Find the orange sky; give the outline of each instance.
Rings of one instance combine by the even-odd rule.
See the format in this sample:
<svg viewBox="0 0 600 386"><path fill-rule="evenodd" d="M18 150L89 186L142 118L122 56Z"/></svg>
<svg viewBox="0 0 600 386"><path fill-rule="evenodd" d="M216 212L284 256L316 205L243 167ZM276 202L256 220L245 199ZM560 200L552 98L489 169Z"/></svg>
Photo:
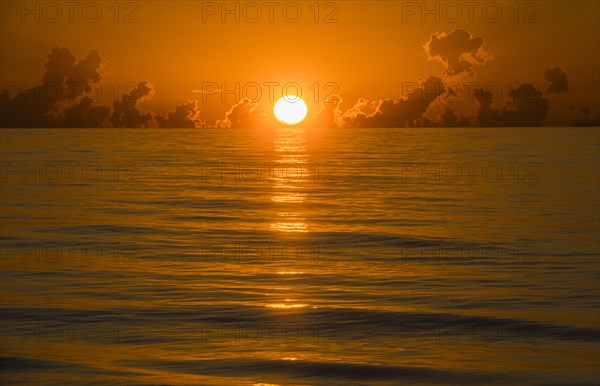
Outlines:
<svg viewBox="0 0 600 386"><path fill-rule="evenodd" d="M480 2L479 6L463 5L457 8L445 2L427 2L426 8L434 12L422 14L421 2L375 1L343 1L334 2L225 2L232 13L223 13L222 2L162 1L115 2L82 2L72 10L72 23L69 7L62 5L59 16L53 2L2 2L0 75L3 89L13 87L15 81L29 89L44 76L46 59L53 47L66 47L80 60L96 49L105 62L102 69L102 103L110 105L126 91L129 83L147 81L156 88L153 97L140 104L140 110L166 113L189 98L199 100L203 119L217 120L243 96L241 89L252 82L261 86L262 97L259 102L269 109L269 84L273 81L275 96L280 97L287 82L298 83L312 113L318 110L325 96L333 92L343 98L342 111L351 108L359 98L375 100L405 96L412 85L432 75L443 78L444 64L429 58L423 47L435 33L450 33L459 28L483 39L482 48L489 57L484 64L472 66L474 73L463 73L452 81L460 83L500 84L502 96L493 106L502 109L514 85L531 82L544 92L550 84L544 78L544 69L559 67L568 77L568 92L546 94L551 106L545 124L565 125L584 116L578 109L589 106L592 118L598 119L600 72L599 4L594 1L526 1ZM229 95L224 104L219 93L212 95L198 93L215 83L232 90L240 82L240 96ZM472 98L452 106L462 114L477 115L478 103ZM248 96L254 97L256 87L248 86ZM263 15L253 23L258 8ZM98 9L103 13L92 23ZM295 23L298 9L303 13Z"/></svg>

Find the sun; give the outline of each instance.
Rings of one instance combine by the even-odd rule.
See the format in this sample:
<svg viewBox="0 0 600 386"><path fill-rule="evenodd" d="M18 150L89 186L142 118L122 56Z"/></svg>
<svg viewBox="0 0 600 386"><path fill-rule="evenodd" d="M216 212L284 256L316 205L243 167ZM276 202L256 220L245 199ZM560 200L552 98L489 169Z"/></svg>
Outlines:
<svg viewBox="0 0 600 386"><path fill-rule="evenodd" d="M277 101L274 107L274 116L281 122L290 125L296 124L304 120L307 114L307 105L299 96L286 95Z"/></svg>

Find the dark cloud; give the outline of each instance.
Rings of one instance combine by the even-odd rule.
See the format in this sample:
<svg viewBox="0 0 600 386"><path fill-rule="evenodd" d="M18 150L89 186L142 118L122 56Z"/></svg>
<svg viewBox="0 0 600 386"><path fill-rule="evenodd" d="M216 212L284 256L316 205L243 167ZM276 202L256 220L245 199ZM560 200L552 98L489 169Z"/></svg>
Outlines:
<svg viewBox="0 0 600 386"><path fill-rule="evenodd" d="M256 103L247 98L245 98L230 108L226 113L225 119L217 121L215 126L225 128L258 128L264 119L264 113L258 108Z"/></svg>
<svg viewBox="0 0 600 386"><path fill-rule="evenodd" d="M73 66L73 71L68 75L67 80L71 92L75 92L75 95L82 95L84 92L89 91L89 83L99 83L101 79L101 75L100 72L103 61L97 51L93 50L85 59L80 61Z"/></svg>
<svg viewBox="0 0 600 386"><path fill-rule="evenodd" d="M53 83L62 85L65 80L70 74L73 69L76 62L75 56L66 48L62 48L54 47L49 57L49 61L45 64L46 72L42 79L42 84L48 84Z"/></svg>
<svg viewBox="0 0 600 386"><path fill-rule="evenodd" d="M310 125L323 128L333 128L339 126L338 122L342 113L339 106L342 102L342 100L339 96L335 95L323 103L321 110L319 110L309 122Z"/></svg>
<svg viewBox="0 0 600 386"><path fill-rule="evenodd" d="M104 127L109 125L108 124L107 120L110 115L110 108L106 106L93 106L93 101L88 97L83 97L79 102L79 103L65 110L62 124L63 127L76 128Z"/></svg>
<svg viewBox="0 0 600 386"><path fill-rule="evenodd" d="M441 121L438 126L445 127L466 127L471 126L470 118L462 117L458 116L456 112L450 108L446 107L441 117Z"/></svg>
<svg viewBox="0 0 600 386"><path fill-rule="evenodd" d="M429 40L424 46L425 51L430 60L436 60L442 63L446 67L442 75L451 77L460 76L470 76L474 75L473 65L483 65L493 57L483 49L484 42L482 37L475 36L464 30L458 29L448 34L446 33L434 33Z"/></svg>
<svg viewBox="0 0 600 386"><path fill-rule="evenodd" d="M192 128L208 126L201 120L198 100L188 100L178 105L165 116L141 112L141 102L152 97L156 90L149 82L143 81L111 106L95 106L89 94L101 83L104 61L97 51L92 51L80 61L66 48L55 47L49 55L41 82L26 90L19 89L17 83L4 82L5 89L0 93L0 127L147 127ZM456 78L474 75L474 66L484 64L490 57L483 48L483 39L463 30L456 30L450 33L434 33L424 47L430 59L442 62L445 67L443 74L448 86L439 77L431 76L405 97L372 101L360 98L355 105L345 111L340 110L341 98L337 96L326 103L303 124L324 127L393 127L442 126L448 127L467 126L476 118L461 116L445 102L443 96L452 101L459 95L451 87ZM541 126L549 115L549 102L533 84L526 83L508 92L509 100L503 108L492 107L492 94L481 89L475 90L475 96L479 106L477 117L479 126ZM216 127L255 128L271 122L257 104L248 99L244 99L230 108L222 119L211 125ZM550 85L545 94L564 93L569 91L567 74L560 68L547 68L544 74ZM585 107L582 111L585 118L574 120L573 125L597 125L598 119L591 119L592 111ZM575 112L576 107L568 103L570 110ZM567 117L567 124L575 117ZM459 105L457 111L466 110Z"/></svg>
<svg viewBox="0 0 600 386"><path fill-rule="evenodd" d="M548 115L549 105L548 100L543 97L542 92L538 90L531 84L525 83L516 88L509 91L509 101L503 109L496 109L491 106L493 97L491 92L480 89L475 89L475 96L480 106L478 113L479 126L488 127L526 127L541 126Z"/></svg>
<svg viewBox="0 0 600 386"><path fill-rule="evenodd" d="M170 112L167 117L159 115L156 118L160 128L190 128L203 127L203 124L200 118L200 109L196 100L190 100L177 106L174 111Z"/></svg>
<svg viewBox="0 0 600 386"><path fill-rule="evenodd" d="M549 87L546 91L546 93L565 93L569 91L567 75L563 70L557 67L558 68L547 68L544 73L545 79L551 83Z"/></svg>
<svg viewBox="0 0 600 386"><path fill-rule="evenodd" d="M62 114L67 105L78 104L84 93L89 87L91 83L98 83L101 79L100 70L103 60L97 52L93 51L84 59L78 62L75 57L68 49L55 47L50 54L45 65L46 71L42 78L42 82L27 90L20 90L12 99L9 90L3 90L2 97L0 101L0 127L62 127Z"/></svg>
<svg viewBox="0 0 600 386"><path fill-rule="evenodd" d="M590 115L591 111L589 107L588 106L584 106L584 107L580 109L580 113L581 111L585 116L586 119L588 119Z"/></svg>
<svg viewBox="0 0 600 386"><path fill-rule="evenodd" d="M446 91L443 81L439 78L430 76L419 88L408 94L406 98L401 98L396 100L386 99L379 102L374 112L369 114L365 109L374 106L371 102L361 99L357 104L342 115L341 120L343 126L352 127L408 127L421 126L423 118L422 116L432 102Z"/></svg>
<svg viewBox="0 0 600 386"><path fill-rule="evenodd" d="M591 109L587 106L582 107L579 111L584 114L585 118L583 119L577 119L573 121L571 125L577 127L599 127L600 125L600 119L590 119Z"/></svg>
<svg viewBox="0 0 600 386"><path fill-rule="evenodd" d="M142 114L137 108L137 103L152 96L154 92L154 86L148 82L140 82L134 90L127 94L123 95L120 101L116 101L113 106L113 112L109 120L114 128L126 128L149 127L152 117L152 113Z"/></svg>
<svg viewBox="0 0 600 386"><path fill-rule="evenodd" d="M381 101L371 101L364 98L359 98L359 100L349 109L345 111L337 121L338 122L338 126L351 127L357 116L362 116L365 118L372 115L378 111L378 108Z"/></svg>
<svg viewBox="0 0 600 386"><path fill-rule="evenodd" d="M60 122L55 120L50 117L50 113L54 108L55 105L60 99L54 96L50 98L45 94L46 86L39 85L25 91L17 93L15 97L11 98L9 90L5 89L2 94L2 98L0 104L0 126L5 127L39 127L43 128L48 127L56 127L60 126Z"/></svg>

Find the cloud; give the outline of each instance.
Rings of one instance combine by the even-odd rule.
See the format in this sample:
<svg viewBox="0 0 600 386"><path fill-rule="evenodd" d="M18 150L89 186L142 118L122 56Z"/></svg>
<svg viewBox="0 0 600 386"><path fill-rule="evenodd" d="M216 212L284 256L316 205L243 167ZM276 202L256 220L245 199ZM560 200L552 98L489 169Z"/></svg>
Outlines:
<svg viewBox="0 0 600 386"><path fill-rule="evenodd" d="M588 119L590 115L591 111L589 107L588 106L584 106L584 107L580 109L580 113L581 111L585 116L586 119Z"/></svg>
<svg viewBox="0 0 600 386"><path fill-rule="evenodd" d="M334 95L322 104L322 108L317 112L314 115L309 121L309 125L318 127L323 128L332 128L340 126L340 121L342 114L342 110L340 109L340 105L343 101L338 95Z"/></svg>
<svg viewBox="0 0 600 386"><path fill-rule="evenodd" d="M580 112L584 114L585 118L583 119L575 119L571 124L572 126L579 127L596 127L600 126L600 119L590 119L591 109L587 106L582 107L584 108L579 109Z"/></svg>
<svg viewBox="0 0 600 386"><path fill-rule="evenodd" d="M93 106L93 101L88 97L83 97L79 102L79 103L65 110L62 122L63 127L74 128L104 127L108 125L107 119L110 115L110 108L106 106Z"/></svg>
<svg viewBox="0 0 600 386"><path fill-rule="evenodd" d="M551 83L549 87L546 91L547 94L554 93L565 93L569 91L567 75L562 69L557 67L555 68L547 68L544 73L545 79Z"/></svg>
<svg viewBox="0 0 600 386"><path fill-rule="evenodd" d="M97 52L93 51L84 59L78 62L73 54L66 48L54 47L45 65L46 71L42 78L42 82L29 89L18 91L12 99L9 90L3 90L0 102L0 127L59 127L63 125L62 121L63 113L70 106L78 104L91 83L98 83L101 79L100 71L103 60Z"/></svg>
<svg viewBox="0 0 600 386"><path fill-rule="evenodd" d="M66 48L62 48L54 47L48 58L49 58L48 62L45 64L46 72L42 79L42 84L48 84L52 83L57 84L63 84L65 79L69 76L74 67L76 60L75 56Z"/></svg>
<svg viewBox="0 0 600 386"><path fill-rule="evenodd" d="M260 126L264 119L264 113L258 107L256 103L247 98L244 98L228 110L224 119L216 122L215 126L223 128L255 128Z"/></svg>
<svg viewBox="0 0 600 386"><path fill-rule="evenodd" d="M125 128L148 127L153 114L148 113L143 115L137 108L138 102L151 98L153 95L155 90L153 85L148 82L143 81L138 84L136 88L129 93L123 95L120 101L116 101L113 106L113 112L109 120L114 128Z"/></svg>
<svg viewBox="0 0 600 386"><path fill-rule="evenodd" d="M160 128L190 128L203 127L203 124L200 118L200 109L197 100L189 100L177 106L174 111L170 112L166 118L161 115L155 116Z"/></svg>
<svg viewBox="0 0 600 386"><path fill-rule="evenodd" d="M100 72L102 67L103 61L97 51L92 50L86 59L80 61L73 66L73 69L67 78L67 80L72 92L74 91L76 95L82 95L84 92L89 91L89 83L96 83L100 82L101 78Z"/></svg>
<svg viewBox="0 0 600 386"><path fill-rule="evenodd" d="M480 89L475 89L475 97L480 106L478 113L479 126L488 127L528 127L541 126L548 115L549 105L549 101L543 97L542 92L538 90L532 84L526 83L516 88L509 91L509 101L503 109L496 109L491 106L492 96L491 92Z"/></svg>
<svg viewBox="0 0 600 386"><path fill-rule="evenodd" d="M422 116L432 102L446 91L443 81L439 78L431 75L426 81L422 82L421 86L410 93L404 98L394 99L385 99L380 101L372 113L368 113L369 109L373 108L374 103L360 98L357 104L343 114L341 120L343 126L352 127L412 127L422 125Z"/></svg>
<svg viewBox="0 0 600 386"><path fill-rule="evenodd" d="M49 55L41 82L26 90L20 89L17 82L3 82L4 89L0 94L0 127L173 127L192 128L208 126L200 117L200 109L198 100L183 101L164 116L150 112L142 113L140 103L152 97L156 89L148 82L142 81L130 92L125 94L111 106L97 106L90 97L91 91L102 82L102 74L105 61L94 49L80 61L66 48L54 47ZM450 87L455 80L450 77L465 77L474 75L474 66L483 64L492 57L483 50L483 39L461 29L448 33L434 33L424 47L430 59L444 63L443 77L448 85L439 77L431 76L419 84L415 84L415 89L404 97L392 99L368 100L361 98L350 108L345 111L341 109L342 98L335 96L303 124L324 127L368 127L467 126L475 118L464 115L464 105L448 106L444 99L453 100L459 95ZM474 91L478 104L469 110L477 109L477 118L479 126L539 126L545 123L552 124L555 117L549 114L549 102L533 84L526 83L508 92L509 100L503 108L492 107L492 94L480 89ZM266 118L263 110L249 99L244 99L230 108L223 119L215 121L214 127L256 128L271 123L272 115ZM550 84L545 95L568 93L568 78L563 70L557 67L545 69L545 78ZM585 118L575 120L571 125L597 125L596 113L587 108L581 110ZM561 113L566 125L573 120L576 107L564 101L571 110Z"/></svg>
<svg viewBox="0 0 600 386"><path fill-rule="evenodd" d="M475 73L473 69L474 65L483 65L494 57L487 53L483 48L484 41L481 37L472 35L468 32L462 29L458 29L448 34L446 33L435 33L431 36L429 41L423 46L427 55L429 60L436 60L443 64L445 68L442 75L450 77L463 76L471 76Z"/></svg>
<svg viewBox="0 0 600 386"><path fill-rule="evenodd" d="M445 127L466 127L471 126L470 119L463 117L458 116L456 112L450 108L446 107L443 114L441 116L441 121L438 126Z"/></svg>
<svg viewBox="0 0 600 386"><path fill-rule="evenodd" d="M355 120L363 120L377 112L379 105L382 101L371 101L364 98L359 98L359 100L349 109L345 111L337 121L339 126L352 127Z"/></svg>

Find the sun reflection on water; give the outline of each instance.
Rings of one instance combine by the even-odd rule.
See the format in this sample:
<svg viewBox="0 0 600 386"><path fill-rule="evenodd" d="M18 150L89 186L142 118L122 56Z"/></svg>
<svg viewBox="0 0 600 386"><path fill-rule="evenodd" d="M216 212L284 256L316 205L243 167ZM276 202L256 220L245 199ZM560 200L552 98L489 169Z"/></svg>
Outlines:
<svg viewBox="0 0 600 386"><path fill-rule="evenodd" d="M279 303L275 304L271 304L267 306L270 308L285 309L290 309L303 308L308 306L308 304L290 304Z"/></svg>
<svg viewBox="0 0 600 386"><path fill-rule="evenodd" d="M280 386L279 384L263 383L255 383L251 386Z"/></svg>
<svg viewBox="0 0 600 386"><path fill-rule="evenodd" d="M309 179L308 156L306 146L305 129L301 128L280 128L277 132L274 141L274 149L276 153L280 155L280 159L274 160L274 164L278 166L278 172L274 174L274 190L271 197L272 202L283 205L292 204L298 205L306 201L307 195L305 187L301 185ZM309 232L308 226L305 222L305 218L300 213L287 211L277 213L283 219L270 224L270 230L278 232L293 232L304 233Z"/></svg>
<svg viewBox="0 0 600 386"><path fill-rule="evenodd" d="M301 222L287 223L279 222L277 223L272 223L270 226L271 230L275 231L284 232L308 232L308 227L305 223Z"/></svg>

